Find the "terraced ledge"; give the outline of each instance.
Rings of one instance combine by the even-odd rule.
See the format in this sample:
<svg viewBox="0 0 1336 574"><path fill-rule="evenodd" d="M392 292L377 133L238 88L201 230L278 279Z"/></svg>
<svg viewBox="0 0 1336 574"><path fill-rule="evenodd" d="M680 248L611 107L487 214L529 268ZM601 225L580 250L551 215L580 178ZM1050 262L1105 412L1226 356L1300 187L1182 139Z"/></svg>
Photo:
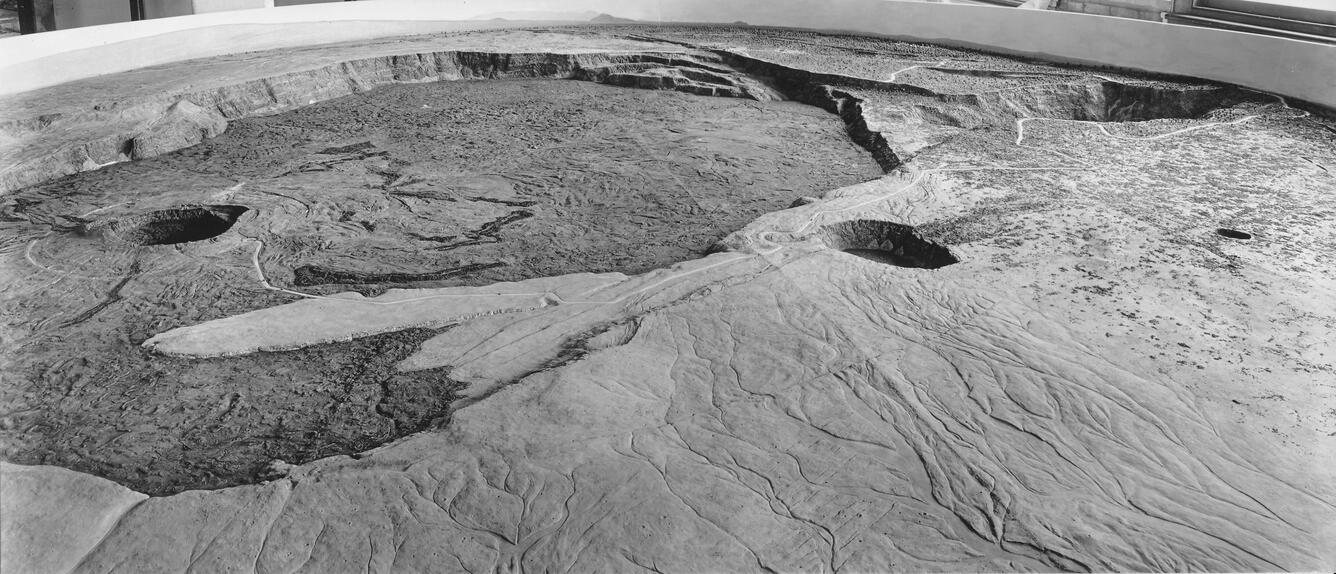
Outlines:
<svg viewBox="0 0 1336 574"><path fill-rule="evenodd" d="M9 139L0 149L12 160L0 168L0 195L70 174L124 161L147 158L188 147L226 131L229 120L273 114L391 84L474 79L538 78L581 80L642 89L668 89L703 95L767 100L790 99L825 109L842 117L853 140L870 152L885 171L892 171L925 145L898 141L917 124L939 125L947 129L1010 125L1018 118L1044 118L1089 121L1140 121L1165 118L1190 118L1245 98L1243 91L1225 87L1189 89L1131 85L1111 80L1061 83L976 94L945 94L908 84L808 71L726 50L696 51L691 53L657 52L522 53L463 51L428 52L360 59L201 91L101 104L80 113L44 115L0 123L0 136ZM923 101L899 110L898 121L871 117L866 111L868 91L915 96Z"/></svg>
<svg viewBox="0 0 1336 574"><path fill-rule="evenodd" d="M671 52L513 53L466 51L442 51L378 57L350 61L202 91L101 104L81 113L44 115L0 124L0 136L10 140L0 151L12 159L0 169L0 194L71 174L118 162L154 156L191 146L223 132L230 120L281 112L391 84L455 80L525 78L575 79L635 87L677 90L705 95L770 99L776 97L769 90L720 65L717 58L707 53L685 55Z"/></svg>
<svg viewBox="0 0 1336 574"><path fill-rule="evenodd" d="M1217 85L1168 85L1155 82L1132 84L1086 72L1083 79L971 93L943 93L911 84L808 71L733 51L717 49L712 52L730 66L769 82L787 97L839 114L846 124L851 138L870 152L889 173L922 149L943 141L960 131L986 126L1011 129L1017 120L1036 118L1101 122L1136 122L1161 119L1189 119L1259 96L1234 87ZM936 138L924 143L915 135L924 132L937 132ZM986 76L992 71L950 70ZM869 106L877 108L876 113L868 113Z"/></svg>

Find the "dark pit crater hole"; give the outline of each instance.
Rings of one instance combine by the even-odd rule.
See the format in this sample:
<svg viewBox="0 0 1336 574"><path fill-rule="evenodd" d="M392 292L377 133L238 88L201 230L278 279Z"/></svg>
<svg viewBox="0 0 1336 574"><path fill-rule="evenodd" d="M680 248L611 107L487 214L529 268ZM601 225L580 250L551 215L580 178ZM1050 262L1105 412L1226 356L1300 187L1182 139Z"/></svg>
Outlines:
<svg viewBox="0 0 1336 574"><path fill-rule="evenodd" d="M936 269L959 262L958 258L945 246L921 236L912 226L877 220L850 220L823 226L819 235L828 246L846 253L884 264L910 268Z"/></svg>
<svg viewBox="0 0 1336 574"><path fill-rule="evenodd" d="M123 242L143 246L179 244L204 240L219 236L229 230L240 216L248 211L247 207L235 205L206 205L173 208L155 211L119 220L109 224L110 235Z"/></svg>
<svg viewBox="0 0 1336 574"><path fill-rule="evenodd" d="M1216 233L1221 236L1232 239L1241 240L1247 240L1252 239L1253 235L1249 233L1237 230L1226 228L1217 228Z"/></svg>

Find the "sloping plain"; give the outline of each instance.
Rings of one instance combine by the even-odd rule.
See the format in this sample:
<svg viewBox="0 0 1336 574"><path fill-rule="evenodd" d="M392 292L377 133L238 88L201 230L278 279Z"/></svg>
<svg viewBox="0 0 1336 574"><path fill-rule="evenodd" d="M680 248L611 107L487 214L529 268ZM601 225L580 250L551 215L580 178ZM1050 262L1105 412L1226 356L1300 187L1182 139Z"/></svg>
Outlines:
<svg viewBox="0 0 1336 574"><path fill-rule="evenodd" d="M5 567L23 571L910 571L1115 570L1160 571L1329 570L1336 564L1336 255L1336 128L1330 120L1271 95L1194 82L1052 66L881 40L769 30L618 27L550 33L558 44L632 41L690 53L680 61L600 61L549 75L721 95L799 100L837 113L848 133L889 174L761 215L717 243L710 254L640 274L581 273L401 290L388 283L360 292L305 291L249 241L190 244L182 250L209 249L260 303L248 312L205 318L145 336L144 351L188 364L418 332L393 369L403 374L442 368L461 387L448 423L371 450L280 467L282 477L252 485L151 497L63 468L1 464ZM4 265L17 275L33 242L7 244ZM243 215L230 232L264 238L260 215ZM537 39L510 35L511 52L536 52ZM21 343L29 326L19 325L5 337Z"/></svg>

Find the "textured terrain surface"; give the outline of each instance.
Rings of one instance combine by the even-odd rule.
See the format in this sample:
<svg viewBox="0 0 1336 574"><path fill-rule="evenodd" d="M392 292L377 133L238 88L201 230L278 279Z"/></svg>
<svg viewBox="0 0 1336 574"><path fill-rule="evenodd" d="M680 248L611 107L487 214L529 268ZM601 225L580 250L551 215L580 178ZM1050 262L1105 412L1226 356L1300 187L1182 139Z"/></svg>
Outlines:
<svg viewBox="0 0 1336 574"><path fill-rule="evenodd" d="M293 294L257 292L255 263L272 283L314 294L358 289L371 295L393 287L479 285L580 272L641 273L700 256L727 234L802 197L884 174L868 154L849 141L839 119L818 108L790 102L757 102L555 80L496 80L391 86L290 112L234 122L225 134L187 150L72 176L14 193L3 226L11 236L33 238L22 247L25 264L40 271L6 293L25 320L17 324L22 348L6 371L11 408L1 435L10 461L51 464L92 472L156 495L254 482L275 459L293 463L358 452L441 421L456 385L443 369L396 374L393 367L443 323L424 325L429 331L399 333L254 357L185 362L143 350L138 343L165 329L294 300ZM217 232L199 213L169 207L200 204L248 206L220 236L203 242L145 244L192 237L189 230ZM153 214L164 214L173 225L143 223Z"/></svg>
<svg viewBox="0 0 1336 574"><path fill-rule="evenodd" d="M0 521L7 540L39 541L0 548L5 567L29 571L1088 571L1331 570L1336 557L1336 205L1336 125L1274 96L1211 84L1060 67L883 40L764 30L620 27L467 35L305 51L283 58L231 58L51 88L67 96L41 120L34 100L3 101L8 149L46 148L50 154L6 154L4 273L20 279L4 289L5 455ZM230 431L264 444L302 445L300 464L274 463L256 484L154 497L63 467L17 465L44 451L69 468L132 444L218 440L229 417L278 418L282 402L319 413L306 435L278 424ZM267 463L268 450L215 447L230 464L137 461L139 477L83 467L122 484L218 486L204 469ZM548 79L369 88L376 85L469 77ZM121 434L81 447L68 430L111 426ZM184 233L218 235L192 244L142 245ZM311 437L363 437L323 451ZM139 160L49 182L60 175L134 157ZM338 427L374 419L376 434ZM339 415L376 404L377 418Z"/></svg>

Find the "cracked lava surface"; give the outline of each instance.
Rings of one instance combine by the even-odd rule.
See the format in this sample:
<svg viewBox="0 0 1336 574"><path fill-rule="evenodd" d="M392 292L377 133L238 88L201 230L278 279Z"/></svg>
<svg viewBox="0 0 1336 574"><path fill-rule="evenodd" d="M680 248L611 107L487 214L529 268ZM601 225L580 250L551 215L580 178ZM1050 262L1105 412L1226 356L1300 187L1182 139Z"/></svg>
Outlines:
<svg viewBox="0 0 1336 574"><path fill-rule="evenodd" d="M702 256L711 245L766 212L782 209L799 197L877 178L883 173L869 155L847 139L839 119L818 108L790 102L755 102L555 80L496 80L391 86L282 114L234 122L225 134L187 150L68 177L17 193L12 217L63 224L62 216L130 200L88 217L95 231L67 227L34 242L26 252L56 287L78 283L75 293L23 299L26 316L52 320L29 341L10 373L27 382L29 414L12 417L5 441L10 461L65 466L98 474L157 495L254 481L275 458L292 464L358 451L419 430L445 413L453 383L443 370L396 375L392 368L422 337L391 335L282 353L184 364L137 346L157 332L206 319L256 310L293 297L255 297L250 253L263 244L261 263L269 280L306 293L382 292L388 288L481 285L582 272L640 273ZM196 202L220 190L255 214L212 244L135 249L96 232L100 221L134 220L153 206ZM414 416L396 417L387 403L397 392L401 403L416 403Z"/></svg>

